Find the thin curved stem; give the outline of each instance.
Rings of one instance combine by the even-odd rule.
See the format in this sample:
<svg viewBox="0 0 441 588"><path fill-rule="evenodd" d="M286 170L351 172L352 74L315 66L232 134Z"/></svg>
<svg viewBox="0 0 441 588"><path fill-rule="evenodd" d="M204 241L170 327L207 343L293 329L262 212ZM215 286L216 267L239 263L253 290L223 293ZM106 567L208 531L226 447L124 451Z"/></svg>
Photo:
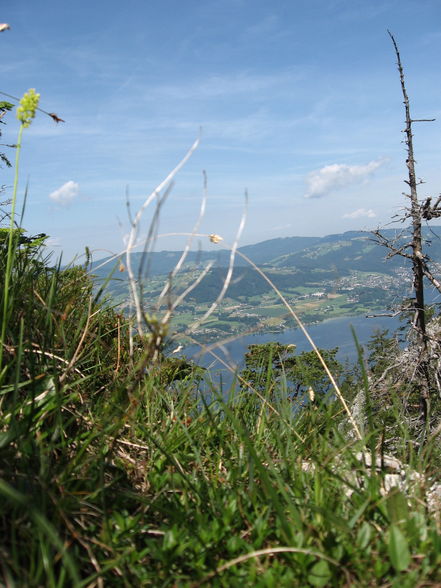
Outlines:
<svg viewBox="0 0 441 588"><path fill-rule="evenodd" d="M0 370L2 369L3 358L3 343L5 343L6 328L8 320L9 294L9 289L11 277L13 260L15 255L16 243L15 230L15 215L18 189L19 167L20 156L24 126L22 123L19 128L17 144L16 147L14 181L10 220L7 257L4 285L3 304L3 311L1 329L0 341L2 345L0 345ZM0 383L3 375L3 371L0 372Z"/></svg>

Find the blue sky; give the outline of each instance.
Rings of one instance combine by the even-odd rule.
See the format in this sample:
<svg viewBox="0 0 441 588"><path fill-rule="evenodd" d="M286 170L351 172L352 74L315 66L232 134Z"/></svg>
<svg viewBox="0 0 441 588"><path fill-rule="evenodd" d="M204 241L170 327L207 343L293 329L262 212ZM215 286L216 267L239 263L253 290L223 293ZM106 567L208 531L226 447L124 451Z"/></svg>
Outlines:
<svg viewBox="0 0 441 588"><path fill-rule="evenodd" d="M346 230L383 226L404 206L405 177L402 100L393 49L385 29L393 31L401 50L414 118L437 118L437 122L417 124L415 142L418 175L426 181L419 195L439 194L441 183L441 2L437 0L203 0L145 0L68 2L15 0L2 7L0 19L12 28L0 33L1 71L0 90L19 97L31 86L41 94L40 106L66 120L58 125L40 113L25 134L20 179L20 195L29 180L29 195L24 224L29 233L48 232L53 246L67 261L87 245L101 258L107 250L120 251L129 228L125 200L127 191L134 211L182 157L202 128L201 145L178 176L161 216L160 233L190 231L199 211L203 186L202 170L208 172L208 205L201 232L218 233L231 243L242 215L245 189L250 196L247 223L241 242L246 244L281 236L306 235L318 236ZM19 124L10 113L1 142L14 142ZM182 249L184 238L159 238L156 249ZM12 172L1 168L0 185L12 186ZM148 229L149 210L142 229Z"/></svg>

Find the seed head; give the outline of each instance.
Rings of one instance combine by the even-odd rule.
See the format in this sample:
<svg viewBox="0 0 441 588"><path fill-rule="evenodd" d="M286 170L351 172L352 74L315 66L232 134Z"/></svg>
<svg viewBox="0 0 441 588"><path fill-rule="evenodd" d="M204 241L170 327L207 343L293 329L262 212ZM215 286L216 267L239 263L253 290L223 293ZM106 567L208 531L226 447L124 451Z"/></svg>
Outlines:
<svg viewBox="0 0 441 588"><path fill-rule="evenodd" d="M17 116L18 120L22 123L25 128L30 126L32 120L35 116L39 101L40 95L39 93L36 93L35 89L31 88L28 92L24 94L17 109Z"/></svg>

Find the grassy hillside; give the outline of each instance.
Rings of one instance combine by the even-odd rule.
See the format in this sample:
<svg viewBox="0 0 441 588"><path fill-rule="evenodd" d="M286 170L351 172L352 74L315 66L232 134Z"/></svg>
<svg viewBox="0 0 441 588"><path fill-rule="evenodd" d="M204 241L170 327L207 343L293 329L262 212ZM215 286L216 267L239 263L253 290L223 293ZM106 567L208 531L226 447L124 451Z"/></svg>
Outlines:
<svg viewBox="0 0 441 588"><path fill-rule="evenodd" d="M174 307L185 300L154 283L164 303L151 312L145 304L145 283L131 279L134 312L124 313L109 304L104 283L98 292L91 278L94 267L62 267L44 253L45 235L27 236L16 225L17 174L10 209L4 216L10 225L0 230L0 584L13 587L198 586L424 586L441 584L441 497L440 402L438 393L441 321L435 315L429 323L426 368L432 375L430 414L422 421L420 407L420 348L411 331L404 351L387 333L377 333L365 358L360 351L360 368L347 371L335 359L336 349L297 354L294 346L275 343L249 348L245 366L230 390L215 388L207 372L168 351ZM39 95L29 90L19 106L18 155L23 131L35 116ZM334 255L357 248L359 237L346 236L344 243L332 238ZM298 254L307 259L326 258L328 246L321 244ZM279 296L290 315L298 320L289 302ZM276 274L291 283L283 267ZM326 268L319 265L309 269L318 274ZM129 239L136 241L136 220ZM251 276L238 286L243 293ZM347 279L361 280L354 272ZM277 259L286 254L278 247ZM250 284L254 292L260 282Z"/></svg>
<svg viewBox="0 0 441 588"><path fill-rule="evenodd" d="M419 449L398 408L389 407L387 431L380 414L353 426L334 392L307 404L267 365L266 384L256 389L243 383L227 392L212 388L209 396L201 392L201 373L189 364L183 366L156 349L154 337L135 338L134 352L130 352L128 319L95 299L88 274L83 268L61 269L42 257L38 247L15 244L12 267L6 267L5 242L0 260L0 279L10 270L10 291L2 290L4 333L2 342L0 436L0 520L1 582L8 586L283 586L428 585L441 582L440 510L429 491L439 478L437 438ZM348 401L364 386L356 374L341 374L342 390ZM388 461L380 449L392 443L400 464ZM378 467L369 467L370 455L380 455Z"/></svg>

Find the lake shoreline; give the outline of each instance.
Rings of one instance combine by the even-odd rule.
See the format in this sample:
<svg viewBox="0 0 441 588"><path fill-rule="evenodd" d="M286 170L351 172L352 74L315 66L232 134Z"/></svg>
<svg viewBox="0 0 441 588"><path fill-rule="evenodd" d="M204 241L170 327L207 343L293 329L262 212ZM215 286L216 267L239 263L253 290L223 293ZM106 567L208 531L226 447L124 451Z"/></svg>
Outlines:
<svg viewBox="0 0 441 588"><path fill-rule="evenodd" d="M360 346L364 347L376 331L388 329L392 334L400 324L398 317L380 317L368 318L364 315L353 315L348 316L330 318L315 324L305 325L309 335L318 348L332 349L338 346L337 359L345 363L355 364L358 359L358 355L351 327L353 328ZM242 368L244 356L249 345L277 341L283 344L295 344L297 353L311 350L311 346L301 329L297 325L278 333L259 333L244 335L232 340L222 343L222 341L209 343L205 347L212 350L229 366L235 370ZM210 352L201 353L201 347L197 345L192 345L183 349L183 355L209 370L212 376L221 375L223 381L232 379L231 371L226 368L222 362L216 360Z"/></svg>

